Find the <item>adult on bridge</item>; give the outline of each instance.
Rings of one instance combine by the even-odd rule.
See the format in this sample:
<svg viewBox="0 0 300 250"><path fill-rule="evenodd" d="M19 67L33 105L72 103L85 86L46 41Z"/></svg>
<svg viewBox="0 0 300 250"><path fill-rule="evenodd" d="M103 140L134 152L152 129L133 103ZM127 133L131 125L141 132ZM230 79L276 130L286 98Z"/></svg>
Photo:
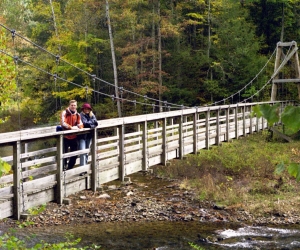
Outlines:
<svg viewBox="0 0 300 250"><path fill-rule="evenodd" d="M72 99L69 103L69 107L64 110L61 114L60 121L61 125L64 130L78 130L83 128L83 123L82 123L80 114L77 111L77 101ZM77 136L76 134L73 134L69 135L65 135L64 138L63 144L64 153L68 152L69 147L71 152L78 150L78 143ZM70 157L69 162L67 162L67 158L64 159L64 169L72 169L74 166L76 162L77 157L76 155Z"/></svg>

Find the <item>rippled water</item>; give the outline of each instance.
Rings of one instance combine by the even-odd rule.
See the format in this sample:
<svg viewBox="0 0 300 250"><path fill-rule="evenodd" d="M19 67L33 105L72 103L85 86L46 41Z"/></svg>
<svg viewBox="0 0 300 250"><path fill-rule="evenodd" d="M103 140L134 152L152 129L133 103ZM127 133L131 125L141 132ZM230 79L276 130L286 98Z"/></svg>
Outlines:
<svg viewBox="0 0 300 250"><path fill-rule="evenodd" d="M261 227L253 227L249 226L247 227L242 227L235 230L230 229L218 231L216 235L217 238L221 238L223 240L213 244L215 244L227 249L300 249L300 229L285 229L281 228Z"/></svg>
<svg viewBox="0 0 300 250"><path fill-rule="evenodd" d="M100 250L124 250L131 249L144 250L149 249L172 250L179 249L184 250L193 249L188 243L192 243L205 249L217 250L222 249L300 249L300 226L291 228L253 227L249 226L239 227L241 226L225 223L182 222L135 222L131 223L105 223L71 226L59 226L40 229L36 228L27 229L23 229L17 232L18 235L24 238L32 234L36 234L35 238L30 237L29 246L32 246L41 240L51 243L64 241L65 233L68 232L72 234L77 238L81 238L82 240L79 246L90 246L94 244L101 246Z"/></svg>

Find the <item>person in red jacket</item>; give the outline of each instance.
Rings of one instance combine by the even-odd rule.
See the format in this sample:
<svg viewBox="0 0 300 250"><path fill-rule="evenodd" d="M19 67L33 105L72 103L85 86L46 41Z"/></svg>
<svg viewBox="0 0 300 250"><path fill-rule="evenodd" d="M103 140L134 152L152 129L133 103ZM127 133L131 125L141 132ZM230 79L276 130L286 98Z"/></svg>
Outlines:
<svg viewBox="0 0 300 250"><path fill-rule="evenodd" d="M78 112L77 111L77 101L75 100L71 100L68 107L61 114L60 121L61 127L62 125L63 130L78 130L83 128L83 124L81 120L81 118ZM76 134L72 134L68 135L65 135L63 145L64 143L64 153L68 152L68 148L70 148L70 152L78 150L78 143ZM64 169L72 169L74 166L76 162L77 156L74 156L70 157L68 164L67 162L67 158L64 159Z"/></svg>

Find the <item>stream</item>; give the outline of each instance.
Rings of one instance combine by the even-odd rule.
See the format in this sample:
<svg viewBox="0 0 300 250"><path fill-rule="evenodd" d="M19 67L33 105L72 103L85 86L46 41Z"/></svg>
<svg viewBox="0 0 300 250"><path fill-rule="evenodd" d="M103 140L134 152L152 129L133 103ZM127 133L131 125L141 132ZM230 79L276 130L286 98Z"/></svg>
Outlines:
<svg viewBox="0 0 300 250"><path fill-rule="evenodd" d="M159 222L105 223L93 223L85 225L67 226L56 226L45 228L30 228L18 229L15 234L28 242L28 247L32 247L37 243L43 240L49 243L56 243L65 241L66 233L71 233L76 239L81 237L81 241L76 247L90 246L93 244L101 246L100 250L119 250L136 249L141 250L152 249L171 250L180 249L184 250L193 249L188 243L192 243L204 249L300 249L300 226L288 228L241 226L235 224L221 223L207 223L206 222Z"/></svg>

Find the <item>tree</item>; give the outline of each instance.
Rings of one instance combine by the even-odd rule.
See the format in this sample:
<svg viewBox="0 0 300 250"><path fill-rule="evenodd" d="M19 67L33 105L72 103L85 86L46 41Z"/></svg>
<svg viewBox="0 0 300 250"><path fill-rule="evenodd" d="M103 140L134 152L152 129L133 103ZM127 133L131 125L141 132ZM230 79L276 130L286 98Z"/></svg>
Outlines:
<svg viewBox="0 0 300 250"><path fill-rule="evenodd" d="M122 117L122 114L119 96L118 78L116 61L114 45L111 23L109 11L109 5L108 0L106 0L106 15L108 24L108 28L110 41L112 58L113 66L114 77L115 89L115 96L117 100L117 105L118 113L119 117ZM123 101L122 99L121 101Z"/></svg>
<svg viewBox="0 0 300 250"><path fill-rule="evenodd" d="M0 93L1 91L0 100L0 112L1 116L0 119L0 123L7 121L9 117L4 115L4 112L10 109L14 108L17 100L16 91L17 93L16 74L16 66L12 57L8 53L7 47L12 46L12 44L7 37L6 29L0 27L0 50L7 53L1 55L0 60Z"/></svg>
<svg viewBox="0 0 300 250"><path fill-rule="evenodd" d="M242 8L239 2L232 0L222 1L222 4L214 7L214 12L216 16L212 24L212 29L213 33L211 38L212 42L210 61L211 61L209 71L213 72L212 77L207 79L207 88L210 83L216 84L217 80L217 87L215 91L214 99L220 100L222 98L227 97L243 88L259 71L267 60L259 54L261 44L259 39L255 34L255 29L252 24L247 21L248 13L246 9ZM257 83L256 89L260 89L264 83ZM240 101L236 96L234 101Z"/></svg>
<svg viewBox="0 0 300 250"><path fill-rule="evenodd" d="M261 51L266 54L273 51L274 48L279 41L288 42L295 40L299 37L299 23L298 21L300 13L300 6L299 1L295 0L252 0L247 4L245 4L245 7L250 10L250 18L256 26L256 33L258 37L263 37L267 46L262 46Z"/></svg>

